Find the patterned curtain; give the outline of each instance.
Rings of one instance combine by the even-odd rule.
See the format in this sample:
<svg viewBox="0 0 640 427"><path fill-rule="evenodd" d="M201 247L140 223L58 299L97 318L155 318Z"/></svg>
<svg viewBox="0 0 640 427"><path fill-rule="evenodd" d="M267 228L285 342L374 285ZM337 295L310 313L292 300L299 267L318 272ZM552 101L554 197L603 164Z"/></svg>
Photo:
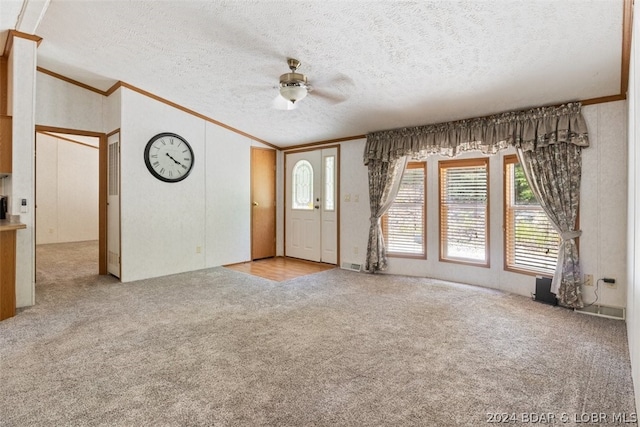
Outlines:
<svg viewBox="0 0 640 427"><path fill-rule="evenodd" d="M528 110L509 112L485 117L428 125L373 132L368 134L364 152L364 165L375 159L387 161L405 156L415 159L423 159L432 154L437 154L452 157L466 151L479 151L485 154L494 154L513 145L528 150L558 142L566 142L585 147L589 145L586 123L581 113L581 103L571 103L554 107L541 107Z"/></svg>
<svg viewBox="0 0 640 427"><path fill-rule="evenodd" d="M406 157L390 160L392 161L374 160L370 161L368 166L370 209L371 213L370 222L370 227L365 268L366 271L373 273L383 270L386 270L387 266L386 248L383 236L381 224L381 217L386 213L396 196L399 189L402 176L408 160Z"/></svg>
<svg viewBox="0 0 640 427"><path fill-rule="evenodd" d="M396 196L391 187L399 184L401 173L397 176L396 160L410 158L420 161L433 153L453 157L463 152L474 150L490 155L512 146L516 147L530 186L562 238L557 267L552 286L561 304L568 307L583 307L580 292L580 267L575 239L582 233L574 229L578 210L581 173L581 148L589 146L587 127L581 112L581 103L569 103L559 106L543 107L451 122L373 132L368 134L363 157L364 164L369 166L371 221L365 270L372 272L386 269L387 263L385 245L381 230L380 219Z"/></svg>
<svg viewBox="0 0 640 427"><path fill-rule="evenodd" d="M551 222L560 235L561 239L556 270L552 282L551 291L557 295L558 300L561 305L572 308L583 308L580 286L581 282L581 272L577 247L575 240L581 235L581 231L575 229L579 206L581 174L581 147L573 144L561 143L556 143L530 150L518 149L518 156L532 191Z"/></svg>

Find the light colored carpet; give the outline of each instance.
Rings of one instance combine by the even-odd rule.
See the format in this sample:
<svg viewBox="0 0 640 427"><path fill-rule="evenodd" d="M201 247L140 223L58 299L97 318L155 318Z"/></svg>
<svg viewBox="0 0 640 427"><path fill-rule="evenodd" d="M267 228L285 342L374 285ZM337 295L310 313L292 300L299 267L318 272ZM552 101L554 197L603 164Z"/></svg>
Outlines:
<svg viewBox="0 0 640 427"><path fill-rule="evenodd" d="M99 250L98 241L85 241L81 242L46 244L36 245L36 282L39 284L51 284L64 282L69 283L75 283L85 281L95 277L98 273L98 266Z"/></svg>
<svg viewBox="0 0 640 427"><path fill-rule="evenodd" d="M125 284L106 277L37 284L37 306L21 310L16 317L0 322L0 426L98 425L103 426L257 426L385 426L483 426L491 413L568 414L571 426L576 415L594 413L635 413L624 322L578 314L496 291L427 279L370 275L336 269L282 282L274 282L223 268L212 269Z"/></svg>

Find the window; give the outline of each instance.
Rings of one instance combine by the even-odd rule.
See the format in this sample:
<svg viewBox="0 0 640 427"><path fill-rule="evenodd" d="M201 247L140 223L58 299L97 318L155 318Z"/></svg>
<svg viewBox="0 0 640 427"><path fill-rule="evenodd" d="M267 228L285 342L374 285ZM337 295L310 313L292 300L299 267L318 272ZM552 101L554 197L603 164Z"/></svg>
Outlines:
<svg viewBox="0 0 640 427"><path fill-rule="evenodd" d="M292 209L309 210L314 210L313 199L313 168L310 162L306 160L300 160L294 165L292 173Z"/></svg>
<svg viewBox="0 0 640 427"><path fill-rule="evenodd" d="M445 161L439 161L440 215L440 259L444 261L450 261L474 264L489 267L488 223L488 204L489 200L488 179L488 158Z"/></svg>
<svg viewBox="0 0 640 427"><path fill-rule="evenodd" d="M504 193L505 197L504 208L505 269L520 272L539 274L554 274L558 253L559 237L546 215L535 198L527 182L524 172L515 155L504 157Z"/></svg>
<svg viewBox="0 0 640 427"><path fill-rule="evenodd" d="M425 196L426 164L422 162L410 162L404 172L397 196L382 220L383 233L387 249L387 253L391 256L426 258L425 241Z"/></svg>
<svg viewBox="0 0 640 427"><path fill-rule="evenodd" d="M324 211L335 211L335 196L334 192L335 186L335 161L336 157L333 155L329 156L324 156L324 183L325 187L324 196Z"/></svg>

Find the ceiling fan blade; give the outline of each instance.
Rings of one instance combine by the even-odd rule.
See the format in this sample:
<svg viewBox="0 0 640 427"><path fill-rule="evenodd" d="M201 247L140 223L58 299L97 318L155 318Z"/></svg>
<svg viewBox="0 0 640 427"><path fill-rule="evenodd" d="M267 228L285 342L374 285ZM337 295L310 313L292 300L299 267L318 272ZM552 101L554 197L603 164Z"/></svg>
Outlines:
<svg viewBox="0 0 640 427"><path fill-rule="evenodd" d="M280 95L279 94L273 99L272 104L273 108L280 110L292 110L297 108L297 104L295 104L291 101L287 100Z"/></svg>
<svg viewBox="0 0 640 427"><path fill-rule="evenodd" d="M343 92L348 92L355 86L355 82L352 78L347 75L342 73L339 73L334 76L329 78L314 79L315 85L327 88L331 88L338 91Z"/></svg>
<svg viewBox="0 0 640 427"><path fill-rule="evenodd" d="M334 104L338 104L346 101L353 90L355 83L353 79L345 74L339 73L332 77L327 79L314 80L312 91L313 95L323 98ZM331 90L322 89L318 89L317 87L328 88Z"/></svg>
<svg viewBox="0 0 640 427"><path fill-rule="evenodd" d="M312 92L311 91L311 96L315 97L319 97L324 99L334 104L338 104L343 102L348 99L348 95L344 94L340 94L332 93L314 88Z"/></svg>
<svg viewBox="0 0 640 427"><path fill-rule="evenodd" d="M338 87L346 89L346 87L355 86L355 83L353 79L345 74L341 73L339 73L329 81L329 83Z"/></svg>

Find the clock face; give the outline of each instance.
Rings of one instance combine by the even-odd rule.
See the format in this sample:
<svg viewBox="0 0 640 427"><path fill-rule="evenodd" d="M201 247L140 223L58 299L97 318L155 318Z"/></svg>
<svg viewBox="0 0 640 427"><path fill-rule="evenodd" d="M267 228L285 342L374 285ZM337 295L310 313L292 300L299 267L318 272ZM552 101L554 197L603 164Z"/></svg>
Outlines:
<svg viewBox="0 0 640 427"><path fill-rule="evenodd" d="M146 166L152 175L165 182L178 182L186 178L192 170L194 162L194 156L192 148L185 139L176 134L170 133L161 133L150 139L145 148L144 157Z"/></svg>

